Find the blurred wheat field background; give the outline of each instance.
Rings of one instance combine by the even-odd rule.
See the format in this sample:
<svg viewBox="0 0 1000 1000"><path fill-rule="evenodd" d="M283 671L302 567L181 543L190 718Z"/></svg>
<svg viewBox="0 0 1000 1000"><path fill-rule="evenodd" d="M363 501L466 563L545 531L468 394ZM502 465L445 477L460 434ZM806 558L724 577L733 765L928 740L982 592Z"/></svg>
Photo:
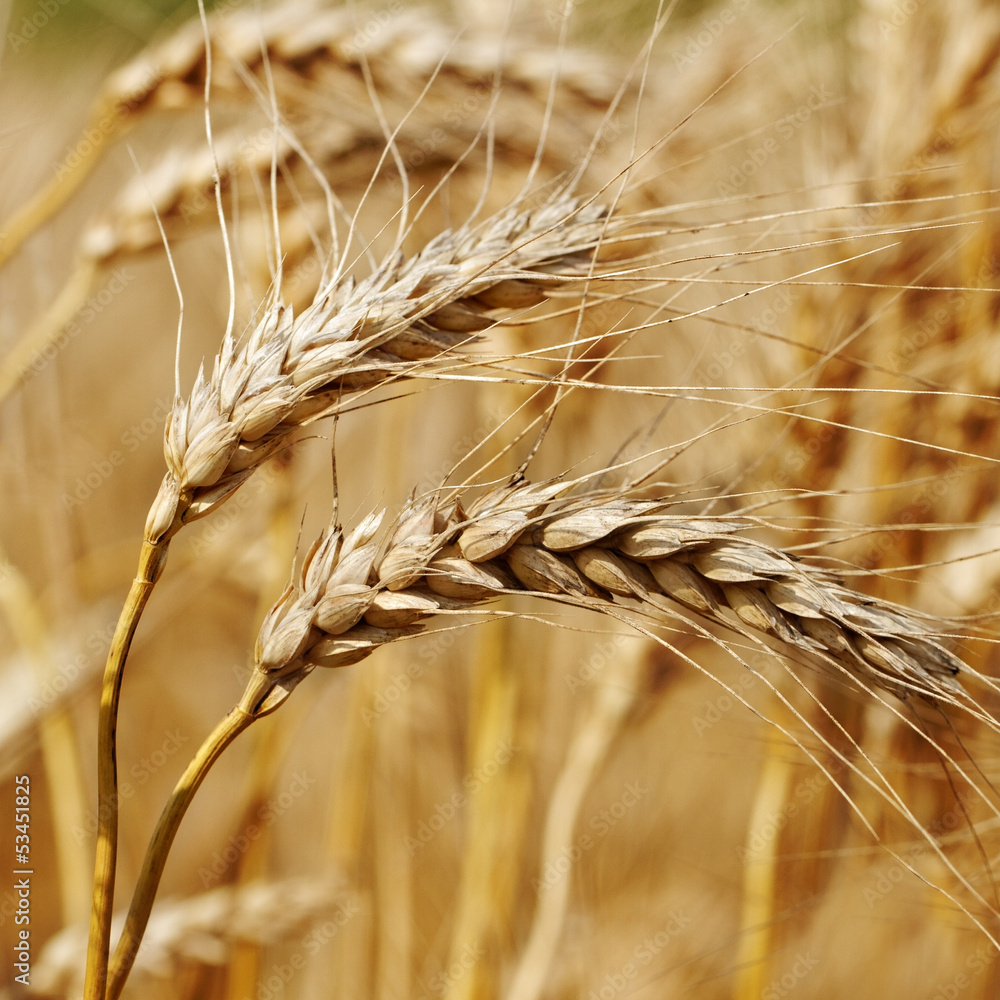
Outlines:
<svg viewBox="0 0 1000 1000"><path fill-rule="evenodd" d="M248 326L271 285L279 233L285 301L303 311L319 286L328 207L322 176L360 233L347 257L360 280L392 250L404 202L411 213L402 252L413 256L444 230L503 209L529 188L535 203L579 169L578 193L648 219L613 291L600 284L587 312L558 296L492 327L463 352L481 363L386 385L303 430L225 504L179 537L131 647L119 725L120 837L116 914L124 914L160 809L200 742L241 696L259 625L331 514L334 448L338 513L346 528L447 483L502 483L526 459L563 375L587 383L560 398L527 476L639 478L667 454L672 460L638 496L675 496L679 514L757 515L760 539L833 568L851 589L952 621L942 641L985 677L996 677L998 299L997 168L1000 12L989 2L689 3L659 13L652 3L353 5L287 0L277 4L221 4L208 16L214 63L211 118L234 262L236 330ZM151 997L539 998L995 997L1000 986L995 694L977 687L978 715L866 690L747 636L669 618L643 635L625 621L566 605L506 596L497 616L451 617L350 667L314 671L281 709L246 732L216 763L180 828L126 994ZM15 775L31 777L31 986L16 982L17 896L11 876L2 887L5 996L81 996L97 826L96 730L102 666L163 468L163 427L173 405L178 301L158 214L184 298L180 391L218 351L231 302L205 129L203 28L193 7L166 16L123 4L116 15L51 0L8 10L2 77L0 472L4 866L14 853ZM14 248L10 220L54 181L68 197ZM626 252L608 241L602 265Z"/></svg>

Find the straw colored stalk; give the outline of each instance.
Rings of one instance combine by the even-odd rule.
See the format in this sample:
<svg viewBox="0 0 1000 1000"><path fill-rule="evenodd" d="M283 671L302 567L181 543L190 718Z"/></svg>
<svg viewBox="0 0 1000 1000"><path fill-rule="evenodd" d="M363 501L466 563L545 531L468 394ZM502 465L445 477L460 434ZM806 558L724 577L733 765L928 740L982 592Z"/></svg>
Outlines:
<svg viewBox="0 0 1000 1000"><path fill-rule="evenodd" d="M93 984L87 1000L98 1000L101 956L107 956L117 840L115 736L122 678L131 638L165 561L168 543L183 524L204 516L226 501L267 459L285 447L298 427L336 410L345 394L378 386L455 358L451 349L477 339L478 333L495 325L497 312L530 309L558 290L588 289L591 279L615 272L595 259L599 248L632 225L628 217L615 218L606 207L557 194L538 208L509 208L481 225L443 233L409 260L396 254L360 283L335 272L324 284L312 305L297 316L273 296L254 330L241 342L228 330L210 378L201 369L189 399L176 398L164 432L167 471L147 519L137 573L113 638L105 670L99 727L99 798L110 807L101 810L95 882Z"/></svg>
<svg viewBox="0 0 1000 1000"><path fill-rule="evenodd" d="M572 868L575 864L573 856L564 854L565 845L574 842L581 809L596 776L636 708L640 695L645 693L644 663L632 655L613 659L602 676L602 683L594 687L567 750L564 762L551 792L545 819L538 870L545 873L561 859ZM508 1000L539 1000L550 978L567 917L572 881L568 870L554 886L539 894L530 932L520 954L505 995Z"/></svg>
<svg viewBox="0 0 1000 1000"><path fill-rule="evenodd" d="M460 874L449 909L453 913L448 947L440 969L465 968L461 976L448 975L440 1000L465 1000L499 996L503 957L509 946L511 917L522 897L523 854L530 828L534 778L532 766L538 746L537 719L533 710L532 683L518 663L526 623L505 617L479 629L469 654L473 669L469 694L468 774L490 775L489 780L471 790L463 812L463 834L460 849ZM508 748L502 767L495 771L499 747ZM539 662L545 662L545 649L535 645L533 651ZM414 820L410 818L403 838L412 834ZM435 963L426 958L422 966L428 973Z"/></svg>
<svg viewBox="0 0 1000 1000"><path fill-rule="evenodd" d="M299 581L288 586L263 623L256 643L253 672L240 703L215 730L181 780L155 832L110 972L108 998L118 997L140 940L173 836L205 772L234 738L255 720L275 710L314 668L354 665L383 645L415 634L439 614L467 613L502 595L527 593L619 615L625 598L653 617L676 616L678 605L710 621L746 635L758 634L796 658L808 657L837 676L852 675L867 691L877 687L905 699L977 709L956 678L971 671L939 642L928 625L903 608L881 603L842 587L830 573L746 536L756 523L746 518L677 516L667 513L669 502L612 496L565 499L574 483L552 482L536 485L518 480L479 497L466 512L460 501L435 494L411 502L396 519L385 541L378 537L383 514L370 515L346 538L338 526L328 529L307 553Z"/></svg>
<svg viewBox="0 0 1000 1000"><path fill-rule="evenodd" d="M61 915L64 923L77 922L81 917L80 909L86 899L86 889L89 883L89 864L84 846L71 833L83 827L85 812L83 780L75 747L73 719L66 704L56 704L39 714L39 702L32 700L21 708L40 743L49 798L61 894ZM35 677L40 691L58 677L56 654L46 639L51 630L45 614L29 582L0 549L0 615L4 619Z"/></svg>

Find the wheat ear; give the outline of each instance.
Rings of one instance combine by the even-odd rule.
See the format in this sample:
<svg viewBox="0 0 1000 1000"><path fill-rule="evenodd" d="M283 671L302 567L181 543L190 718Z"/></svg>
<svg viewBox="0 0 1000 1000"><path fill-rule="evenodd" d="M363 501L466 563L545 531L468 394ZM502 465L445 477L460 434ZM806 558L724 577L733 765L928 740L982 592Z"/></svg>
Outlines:
<svg viewBox="0 0 1000 1000"><path fill-rule="evenodd" d="M154 909L134 971L150 979L163 980L177 975L186 962L221 967L241 944L263 947L288 940L327 914L338 913L343 917L353 914L356 904L345 881L337 876L310 876L273 880L257 880L236 886L222 886L187 898L164 901ZM70 924L46 942L33 973L35 991L48 995L70 996L80 993L81 958L86 950L86 930L78 924Z"/></svg>
<svg viewBox="0 0 1000 1000"><path fill-rule="evenodd" d="M380 541L381 514L370 515L347 537L335 524L308 551L299 580L285 591L263 622L256 645L253 670L241 701L200 750L158 825L112 966L108 997L117 998L139 943L173 836L204 773L229 743L252 722L277 709L300 682L316 668L356 664L384 644L417 634L439 614L468 612L505 594L528 593L615 614L623 598L637 603L652 618L675 614L678 605L726 628L765 636L795 657L806 655L841 678L845 673L900 697L969 708L970 700L956 677L971 670L940 643L931 629L906 609L877 601L843 587L828 571L745 536L757 523L749 518L684 516L667 513L671 501L634 499L617 495L566 499L574 484L557 481L540 484L517 481L482 496L465 511L460 501L437 493L411 502Z"/></svg>
<svg viewBox="0 0 1000 1000"><path fill-rule="evenodd" d="M678 604L719 625L765 636L793 654L811 656L841 679L846 673L904 699L916 697L969 707L957 675L972 672L935 637L934 629L907 610L844 588L831 572L747 536L758 524L753 519L727 516L693 517L668 513L670 502L619 497L564 499L572 485L557 481L544 484L513 483L478 499L466 513L457 499L446 502L436 494L412 503L398 518L389 544L378 558L369 546L345 545L342 561L340 533L331 531L310 554L301 587L288 590L264 624L258 644L256 674L261 699L274 698L274 690L316 666L337 666L360 660L383 643L403 637L437 614L468 609L504 593L529 592L608 611L627 598L653 616L675 613Z"/></svg>
<svg viewBox="0 0 1000 1000"><path fill-rule="evenodd" d="M239 175L250 175L254 194L266 189L274 162L292 178L276 189L283 218L309 214L296 190L302 173L328 190L371 177L384 136L372 114L342 112L370 104L363 65L376 80L387 80L393 116L404 120L392 140L408 170L417 173L423 165L459 164L477 141L478 122L492 103L488 98L500 80L518 96L518 110L493 116L494 155L523 160L525 139L536 127L535 92L542 92L555 75L574 109L566 121L552 122L544 155L553 172L571 172L614 94L612 66L591 53L564 49L557 57L545 43L520 38L501 39L455 28L425 9L401 9L370 39L362 31L364 11L289 0L260 9L256 4L220 10L208 17L217 96L228 106L241 106L244 120L267 107L269 82L276 104L267 123L253 130L246 122L219 132L211 150L177 146L161 151L154 166L124 185L83 229L77 242L77 265L56 299L0 362L0 400L20 385L35 358L57 338L84 303L99 276L120 257L160 246L163 228L172 241L192 232L192 224L215 222L215 184L234 185ZM205 30L197 16L111 74L90 112L99 141L81 144L78 156L6 224L0 267L67 202L106 151L140 119L161 119L201 107L208 58ZM449 124L449 133L428 152L426 136L455 107L467 102L478 111L468 120ZM294 222L287 228L303 232L297 245L284 245L286 268L314 248L312 226ZM310 152L292 135L288 122L309 141ZM428 74L440 86L425 94ZM341 96L333 108L325 97L333 92ZM422 94L416 106L407 106L412 94Z"/></svg>
<svg viewBox="0 0 1000 1000"><path fill-rule="evenodd" d="M275 157L288 171L302 166L307 152L286 126L309 140L307 146L330 186L341 190L346 180L367 180L385 136L367 106L371 102L365 76L391 81L384 96L394 119L403 118L392 139L409 171L417 172L426 163L460 163L474 143L496 79L522 96L546 90L555 74L575 113L569 123L548 125L558 132L543 152L555 172L573 170L583 136L599 127L600 112L613 98L616 72L593 53L563 48L556 57L549 45L516 36L502 40L467 25L460 31L427 9L401 9L370 39L358 29L363 11L291 0L263 11L251 5L208 17L208 30L216 63L214 88L222 102L246 104L248 113L268 106L266 83L273 88L275 108L269 125L249 134L245 123L217 135L214 153L170 149L143 182L131 181L89 225L80 240L82 255L106 265L117 255L157 247L161 233L150 204L154 204L168 232L184 230L193 220L213 221L215 174L226 182L247 171L265 188ZM140 101L151 110L197 109L202 104L206 63L205 31L196 17L165 42L151 47L113 75L106 88L121 100ZM522 159L526 131L523 114L536 114L533 104L521 105L520 114L494 115L494 156L510 148ZM450 115L448 136L437 136L429 151L425 133L464 100L478 111L467 120ZM279 193L298 209L290 185ZM334 107L324 98L333 92L341 96ZM422 94L415 106L408 103L413 94Z"/></svg>
<svg viewBox="0 0 1000 1000"><path fill-rule="evenodd" d="M344 395L414 375L431 364L454 360L453 349L471 342L498 322L497 313L527 309L544 301L551 294L620 272L620 267L601 266L594 254L632 224L628 217L613 217L605 206L583 203L569 195L558 195L537 208L511 207L481 225L443 233L412 258L394 255L360 283L337 275L323 285L311 306L295 317L292 308L274 299L265 305L264 315L243 343L227 335L209 378L201 371L188 400L177 399L167 422L165 452L168 470L146 525L146 538L153 543L169 537L185 522L204 516L230 496L266 459L285 446L296 428L335 411Z"/></svg>

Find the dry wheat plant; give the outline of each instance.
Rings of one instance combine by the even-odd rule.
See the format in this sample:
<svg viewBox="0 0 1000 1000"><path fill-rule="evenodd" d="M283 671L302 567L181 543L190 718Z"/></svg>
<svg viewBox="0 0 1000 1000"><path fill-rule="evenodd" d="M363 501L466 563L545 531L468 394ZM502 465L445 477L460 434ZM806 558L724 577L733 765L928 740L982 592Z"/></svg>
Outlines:
<svg viewBox="0 0 1000 1000"><path fill-rule="evenodd" d="M19 0L5 14L0 215L0 629L4 638L2 888L6 997L418 1000L866 997L986 998L1000 995L1000 795L994 770L1000 720L997 652L1000 234L997 229L1000 9L986 0L627 2L232 0L163 16L148 5Z"/></svg>

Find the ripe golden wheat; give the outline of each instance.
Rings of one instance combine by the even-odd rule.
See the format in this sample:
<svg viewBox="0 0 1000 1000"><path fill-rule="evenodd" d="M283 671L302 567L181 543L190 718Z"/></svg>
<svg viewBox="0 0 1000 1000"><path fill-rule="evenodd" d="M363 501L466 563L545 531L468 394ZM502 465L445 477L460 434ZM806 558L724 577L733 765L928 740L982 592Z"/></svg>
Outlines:
<svg viewBox="0 0 1000 1000"><path fill-rule="evenodd" d="M85 594L115 592L140 534L139 568L111 642L100 709L98 807L84 818L91 752L68 723L91 728L96 700L47 699L38 722L65 896L34 986L71 994L81 983L80 857L99 842L86 997L151 991L166 973L179 996L318 996L331 978L347 996L537 997L679 994L749 998L939 991L991 997L999 974L993 743L1000 728L993 654L997 299L991 127L1000 119L1000 24L987 3L900 5L871 0L839 22L792 27L780 11L739 0L694 14L643 6L632 59L595 53L594 17L580 6L511 5L509 21L464 2L457 19L392 3L383 10L286 0L195 17L106 78L88 114L102 141L68 160L7 225L0 263L12 282L50 230L74 253L51 305L26 321L0 368L0 397L52 431L55 365L34 364L58 347L113 367L124 328L105 315L66 349L66 327L111 268L137 269L147 296L211 273L222 293L210 306L185 304L169 390L170 335L139 305L146 352L133 377L108 380L165 422L163 464L152 448L89 490L104 502L61 504L55 537L114 536L73 569ZM0 599L42 689L53 684L41 584L17 568L26 555L13 532ZM133 754L174 709L184 733L136 772ZM303 764L325 776L315 797L282 790L282 773ZM127 134L140 170L127 184L107 180ZM272 936L263 933L283 886L302 889ZM335 461L333 519L328 522L330 450L306 436L330 434ZM331 905L346 898L351 912L320 940ZM132 908L112 922L117 871ZM249 671L225 669L258 633ZM926 964L884 960L900 940ZM104 190L99 211L81 213L81 191ZM191 354L213 358L182 388ZM855 54L850 74L838 62L838 44ZM60 626L76 637L83 612Z"/></svg>

